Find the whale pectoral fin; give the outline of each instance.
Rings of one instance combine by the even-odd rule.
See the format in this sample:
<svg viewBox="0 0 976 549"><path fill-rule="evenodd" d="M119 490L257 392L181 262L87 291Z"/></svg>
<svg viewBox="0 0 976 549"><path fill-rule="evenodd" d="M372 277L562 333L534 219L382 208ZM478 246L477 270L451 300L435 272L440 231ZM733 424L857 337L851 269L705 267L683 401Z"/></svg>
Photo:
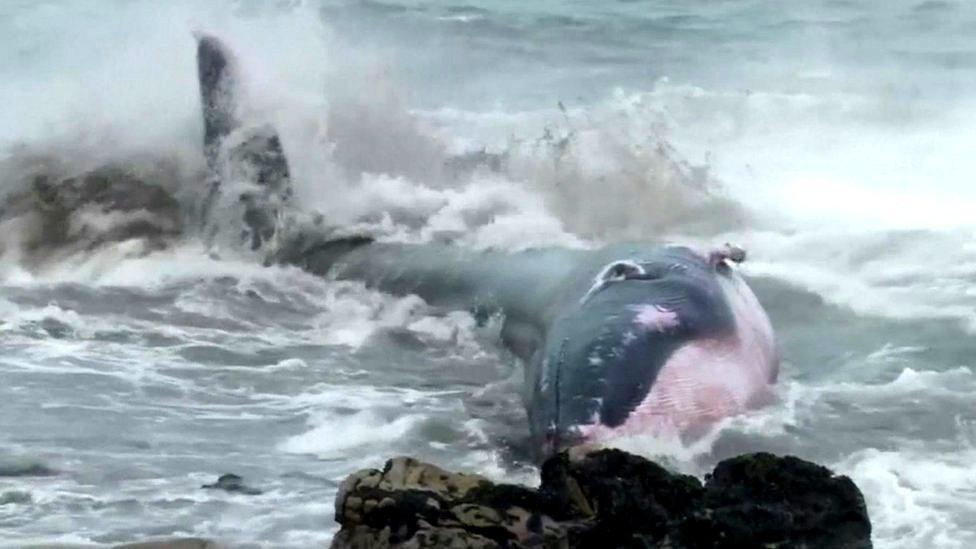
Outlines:
<svg viewBox="0 0 976 549"><path fill-rule="evenodd" d="M233 92L235 76L234 66L236 62L220 40L213 36L201 34L197 34L197 66L203 112L204 130L204 150L209 166L213 169L217 161L220 144L239 124L235 117L236 102Z"/></svg>
<svg viewBox="0 0 976 549"><path fill-rule="evenodd" d="M279 135L270 125L243 126L238 117L238 99L239 77L236 60L223 43L214 36L198 34L197 58L204 127L204 153L210 173L207 192L202 209L202 223L205 227L209 222L210 212L224 190L225 183L232 181L245 189L238 197L239 205L243 208L241 238L253 251L268 246L278 235L282 221L282 206L291 200L292 192L289 167Z"/></svg>

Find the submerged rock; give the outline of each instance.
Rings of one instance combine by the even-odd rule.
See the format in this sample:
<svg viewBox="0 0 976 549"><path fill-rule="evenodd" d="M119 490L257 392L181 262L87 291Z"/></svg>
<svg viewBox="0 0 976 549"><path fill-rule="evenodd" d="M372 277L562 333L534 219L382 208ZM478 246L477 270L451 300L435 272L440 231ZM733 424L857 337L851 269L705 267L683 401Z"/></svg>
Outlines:
<svg viewBox="0 0 976 549"><path fill-rule="evenodd" d="M6 492L0 493L0 506L15 504L27 504L32 503L33 500L30 492L22 491L10 491Z"/></svg>
<svg viewBox="0 0 976 549"><path fill-rule="evenodd" d="M58 474L58 471L39 461L29 458L0 458L0 477L24 477L53 476Z"/></svg>
<svg viewBox="0 0 976 549"><path fill-rule="evenodd" d="M217 489L231 492L242 493L246 495L259 495L263 493L262 491L244 484L243 478L235 474L223 474L218 479L216 483L212 484L203 485L202 488L207 489Z"/></svg>
<svg viewBox="0 0 976 549"><path fill-rule="evenodd" d="M336 519L342 527L332 543L334 549L407 548L501 548L568 547L595 548L626 547L688 549L768 547L869 549L871 529L862 494L848 477L834 476L828 469L793 457L779 457L763 453L746 455L721 462L703 484L694 477L672 473L646 459L615 450L601 450L575 458L566 452L550 459L542 466L540 489L493 483L480 476L448 472L435 466L404 457L389 460L383 470L363 470L345 479L336 500Z"/></svg>
<svg viewBox="0 0 976 549"><path fill-rule="evenodd" d="M160 540L129 543L111 546L111 549L227 549L226 546L210 540L199 538L174 538ZM43 544L27 546L23 549L93 549L104 548L104 545L86 545Z"/></svg>
<svg viewBox="0 0 976 549"><path fill-rule="evenodd" d="M209 540L197 538L188 538L184 539L178 539L155 541L134 543L122 545L114 546L113 549L219 549L221 546L214 542Z"/></svg>

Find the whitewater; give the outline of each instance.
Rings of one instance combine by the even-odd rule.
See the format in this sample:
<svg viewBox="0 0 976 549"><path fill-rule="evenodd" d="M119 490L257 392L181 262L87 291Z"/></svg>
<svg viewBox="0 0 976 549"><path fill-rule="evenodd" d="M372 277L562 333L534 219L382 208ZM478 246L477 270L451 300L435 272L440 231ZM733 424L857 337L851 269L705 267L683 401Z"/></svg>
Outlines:
<svg viewBox="0 0 976 549"><path fill-rule="evenodd" d="M852 477L865 494L877 548L976 547L976 209L976 142L976 4L949 0L767 2L741 1L525 2L368 0L192 1L8 0L0 4L0 432L0 546L58 543L109 544L175 534L216 538L237 547L321 547L334 534L333 499L342 477L401 453L510 482L533 482L525 413L520 402L521 365L497 343L498 320L431 307L419 298L384 295L356 283L322 280L293 267L268 266L226 234L211 239L187 226L167 247L136 238L56 249L37 246L48 237L4 208L36 183L38 173L80 175L105 164L126 165L174 195L189 219L206 190L194 32L213 33L240 57L248 117L274 122L288 156L298 204L350 232L393 241L446 241L471 248L517 250L542 246L590 247L623 240L658 239L701 245L732 242L750 252L742 268L777 330L784 362L774 405L726 421L695 443L633 437L620 446L701 476L720 460L747 451L789 452ZM64 220L67 234L109 234L120 216L82 210ZM239 474L262 495L233 494L199 489L226 471ZM230 225L234 211L226 205L216 215Z"/></svg>

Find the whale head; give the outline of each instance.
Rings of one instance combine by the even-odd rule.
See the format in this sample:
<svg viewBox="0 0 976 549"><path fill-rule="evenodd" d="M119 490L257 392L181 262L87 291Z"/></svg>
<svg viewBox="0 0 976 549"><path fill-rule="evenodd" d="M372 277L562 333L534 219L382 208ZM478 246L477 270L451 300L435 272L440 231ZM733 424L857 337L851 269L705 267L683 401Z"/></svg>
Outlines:
<svg viewBox="0 0 976 549"><path fill-rule="evenodd" d="M727 247L706 255L684 247L660 247L633 251L589 270L590 282L578 300L567 300L549 327L530 390L529 411L533 434L544 456L576 444L605 444L622 435L683 435L744 410L762 400L777 376L778 362L773 333L766 314L733 265L745 258L740 249Z"/></svg>

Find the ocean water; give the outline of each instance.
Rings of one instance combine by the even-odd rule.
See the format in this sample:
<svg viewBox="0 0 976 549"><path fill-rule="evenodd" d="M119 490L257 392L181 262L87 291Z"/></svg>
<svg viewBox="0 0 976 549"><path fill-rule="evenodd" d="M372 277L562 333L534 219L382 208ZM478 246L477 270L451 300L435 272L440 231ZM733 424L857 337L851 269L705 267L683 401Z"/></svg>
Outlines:
<svg viewBox="0 0 976 549"><path fill-rule="evenodd" d="M74 174L106 162L168 167L166 182L188 205L201 195L202 143L193 31L214 32L239 54L249 116L272 121L280 131L301 204L336 224L415 243L445 238L473 247L591 246L623 239L658 238L697 243L735 242L750 251L743 270L771 317L785 359L776 404L724 423L695 443L634 438L620 445L699 475L738 452L765 450L811 458L853 478L865 493L877 548L976 547L976 206L976 131L976 4L949 0L764 2L740 0L579 2L308 0L191 2L6 0L0 9L0 198L17 193L33 166L55 164ZM383 295L353 283L322 280L290 267L271 267L225 242L218 250L191 231L156 253L131 240L33 257L23 249L30 229L0 217L0 544L113 543L168 535L200 535L243 547L322 547L334 534L333 497L343 476L403 453L506 481L533 482L519 397L521 367L497 342L497 322L480 325L468 312L436 310L418 298ZM263 495L247 496L199 489L225 471L240 474Z"/></svg>

